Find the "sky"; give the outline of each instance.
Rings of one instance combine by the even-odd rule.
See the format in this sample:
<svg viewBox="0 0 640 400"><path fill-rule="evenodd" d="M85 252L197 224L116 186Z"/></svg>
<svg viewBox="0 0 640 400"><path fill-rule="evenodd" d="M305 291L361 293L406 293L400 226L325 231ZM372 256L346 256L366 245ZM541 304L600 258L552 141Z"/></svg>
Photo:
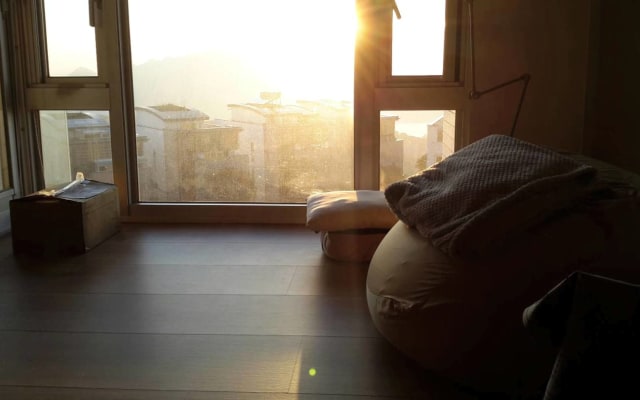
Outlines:
<svg viewBox="0 0 640 400"><path fill-rule="evenodd" d="M351 97L353 82L353 52L357 22L353 2L342 0L305 1L301 0L240 0L228 1L196 0L182 0L174 6L155 0L129 0L133 65L140 64L153 59L157 60L193 53L212 51L223 51L240 57L258 68L273 86L262 90L275 91L296 90L299 97L304 90L316 97L325 97L334 95ZM149 9L154 9L153 18L149 18ZM324 76L331 79L317 79Z"/></svg>
<svg viewBox="0 0 640 400"><path fill-rule="evenodd" d="M392 74L397 75L442 75L444 32L445 0L395 0L402 18L398 19L394 16L393 23L393 43Z"/></svg>
<svg viewBox="0 0 640 400"><path fill-rule="evenodd" d="M259 69L270 83L270 87L256 88L256 97L260 91L282 91L284 99L306 98L348 100L353 97L353 55L357 22L354 0L232 0L185 0L175 1L143 0L129 0L132 59L134 65L197 53L224 52L238 56ZM393 71L396 75L424 74L439 74L442 70L442 46L444 38L444 0L396 0L402 19L394 18ZM80 67L95 71L95 44L92 29L89 25L87 0L45 0L51 75L65 76Z"/></svg>
<svg viewBox="0 0 640 400"><path fill-rule="evenodd" d="M50 63L50 75L55 76L67 76L76 69L82 67L93 71L97 71L95 51L95 35L94 30L89 24L89 17L88 2L84 0L45 0L45 13L47 44Z"/></svg>

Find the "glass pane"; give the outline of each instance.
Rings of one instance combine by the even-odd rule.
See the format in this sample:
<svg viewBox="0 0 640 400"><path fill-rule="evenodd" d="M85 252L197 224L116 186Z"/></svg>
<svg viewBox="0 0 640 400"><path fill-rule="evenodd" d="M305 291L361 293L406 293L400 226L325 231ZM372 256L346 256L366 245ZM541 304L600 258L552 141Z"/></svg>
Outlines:
<svg viewBox="0 0 640 400"><path fill-rule="evenodd" d="M109 115L108 111L40 111L40 122L45 180L45 186L49 188L68 183L74 180L77 172L83 172L86 179L109 183L113 183L113 177Z"/></svg>
<svg viewBox="0 0 640 400"><path fill-rule="evenodd" d="M420 76L443 75L445 24L445 12L446 0L395 0L401 15L400 20L393 16L392 63L392 76Z"/></svg>
<svg viewBox="0 0 640 400"><path fill-rule="evenodd" d="M353 189L353 66L356 19L354 2L342 0L236 0L232 1L190 0L160 2L156 0L129 0L129 5L137 136L144 141L144 150L139 153L138 174L140 201L303 203L313 191ZM155 16L149 19L150 8Z"/></svg>
<svg viewBox="0 0 640 400"><path fill-rule="evenodd" d="M49 67L49 75L53 77L82 76L97 77L97 64L95 34L95 29L89 24L89 8L87 0L44 0L47 50Z"/></svg>
<svg viewBox="0 0 640 400"><path fill-rule="evenodd" d="M427 110L423 111L381 111L380 170L380 187L383 191L389 184L408 177L423 170L453 153L455 146L455 111L451 110L444 111Z"/></svg>

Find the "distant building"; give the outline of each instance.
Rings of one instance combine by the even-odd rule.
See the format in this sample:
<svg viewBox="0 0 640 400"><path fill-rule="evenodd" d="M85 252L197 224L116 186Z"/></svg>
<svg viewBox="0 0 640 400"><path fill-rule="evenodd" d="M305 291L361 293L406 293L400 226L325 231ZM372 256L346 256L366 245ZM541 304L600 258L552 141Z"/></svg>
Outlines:
<svg viewBox="0 0 640 400"><path fill-rule="evenodd" d="M387 111L381 115L380 124L381 139L380 144L380 161L381 187L385 188L389 184L399 180L404 179L421 171L442 160L454 151L455 141L455 111L444 111L431 121L417 122L415 119L403 124L398 115L391 114Z"/></svg>
<svg viewBox="0 0 640 400"><path fill-rule="evenodd" d="M456 110L447 110L444 112L443 125L443 142L442 152L443 158L453 154L456 149L455 146L455 132Z"/></svg>
<svg viewBox="0 0 640 400"><path fill-rule="evenodd" d="M71 179L75 179L75 172L83 172L87 178L103 182L113 183L113 175L110 124L108 120L108 114L84 111L67 111L66 116L69 140L69 148L71 168Z"/></svg>
<svg viewBox="0 0 640 400"><path fill-rule="evenodd" d="M217 125L202 112L171 104L148 107L135 107L137 135L147 137L143 155L145 162L144 168L138 170L140 198L146 201L175 201L182 202L205 201L238 201L253 189L246 158L240 156L236 153L239 147L239 134L242 128Z"/></svg>
<svg viewBox="0 0 640 400"><path fill-rule="evenodd" d="M404 178L404 145L403 140L397 138L396 133L396 121L400 118L395 115L381 115L380 122L380 187L385 188L390 184Z"/></svg>
<svg viewBox="0 0 640 400"><path fill-rule="evenodd" d="M353 188L353 111L350 103L323 101L299 101L294 105L281 105L278 96L272 94L261 102L230 104L231 120L213 120L200 111L170 104L147 107L136 107L136 120L138 187L141 200L155 202L304 202L309 194L317 191L344 190ZM44 114L41 122L46 181L55 185L73 180L77 171L83 171L87 178L112 183L111 136L108 113L83 111L63 111ZM425 137L416 137L396 132L397 115L382 115L380 122L380 184L384 187L435 163L453 152L455 112L447 110L443 116L427 124ZM56 157L47 157L48 151L55 151Z"/></svg>
<svg viewBox="0 0 640 400"><path fill-rule="evenodd" d="M275 93L269 93L268 97L262 96L264 101L240 104L230 104L231 116L230 125L242 128L239 141L239 153L248 154L256 188L256 198L252 201L279 202L304 202L310 193L317 191L335 190L352 188L353 165L351 161L353 152L353 135L352 110L350 104L315 101L301 101L294 105L282 105Z"/></svg>
<svg viewBox="0 0 640 400"><path fill-rule="evenodd" d="M437 162L441 161L445 158L453 153L455 149L455 111L445 111L442 117L440 117L428 124L427 129L427 145L426 168Z"/></svg>
<svg viewBox="0 0 640 400"><path fill-rule="evenodd" d="M82 172L87 179L110 183L114 183L111 146L111 132L108 112L100 111L49 111L40 113L41 138L42 142L45 185L49 188L67 183L74 180L77 172ZM138 135L136 143L139 152L143 151L146 138Z"/></svg>
<svg viewBox="0 0 640 400"><path fill-rule="evenodd" d="M443 149L443 140L444 136L443 131L443 116L442 116L427 124L427 137L426 168L442 160L444 156Z"/></svg>
<svg viewBox="0 0 640 400"><path fill-rule="evenodd" d="M427 139L427 126L425 126L425 133L421 136L414 136L406 134L401 136L403 144L403 176L408 177L426 168L426 153L428 152Z"/></svg>

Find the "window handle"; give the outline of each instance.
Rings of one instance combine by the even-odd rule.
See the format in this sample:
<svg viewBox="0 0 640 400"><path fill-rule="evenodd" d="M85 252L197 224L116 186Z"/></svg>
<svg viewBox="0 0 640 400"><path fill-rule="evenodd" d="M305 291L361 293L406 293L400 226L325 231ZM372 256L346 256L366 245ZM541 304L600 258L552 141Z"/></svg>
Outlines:
<svg viewBox="0 0 640 400"><path fill-rule="evenodd" d="M395 14L397 19L401 19L401 15L399 9L395 0L393 0L393 10Z"/></svg>
<svg viewBox="0 0 640 400"><path fill-rule="evenodd" d="M89 23L91 27L96 27L96 23L97 24L99 25L101 10L102 12L102 0L88 0L89 12Z"/></svg>
<svg viewBox="0 0 640 400"><path fill-rule="evenodd" d="M89 18L89 23L91 27L95 27L95 17L93 9L93 0L88 0Z"/></svg>

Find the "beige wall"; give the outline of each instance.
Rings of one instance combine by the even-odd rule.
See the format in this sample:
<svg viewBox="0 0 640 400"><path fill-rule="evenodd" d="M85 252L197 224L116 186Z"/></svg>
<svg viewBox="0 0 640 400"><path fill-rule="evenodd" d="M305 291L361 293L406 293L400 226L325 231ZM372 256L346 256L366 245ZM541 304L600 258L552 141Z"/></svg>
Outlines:
<svg viewBox="0 0 640 400"><path fill-rule="evenodd" d="M587 96L587 86L591 20L591 0L528 0L524 1L502 0L474 1L474 10L476 65L476 89L483 90L526 73L531 74L531 79L515 134L518 138L564 150L579 151L582 146ZM487 95L468 104L468 140L473 141L492 133L506 133L510 131L521 89L521 84L514 85Z"/></svg>
<svg viewBox="0 0 640 400"><path fill-rule="evenodd" d="M579 151L640 174L640 47L640 31L637 19L640 14L640 2L636 0L618 0L606 2L601 0L534 1L486 0L475 2L476 86L479 91L527 72L532 78L516 131L516 137L563 150ZM504 133L509 131L520 91L518 84L469 103L468 136L471 142L490 133Z"/></svg>
<svg viewBox="0 0 640 400"><path fill-rule="evenodd" d="M595 100L590 120L593 124L593 133L588 142L591 155L640 174L640 31L637 19L640 14L640 3L636 0L616 0L602 3L600 9L598 52L598 63L595 72L594 86Z"/></svg>

